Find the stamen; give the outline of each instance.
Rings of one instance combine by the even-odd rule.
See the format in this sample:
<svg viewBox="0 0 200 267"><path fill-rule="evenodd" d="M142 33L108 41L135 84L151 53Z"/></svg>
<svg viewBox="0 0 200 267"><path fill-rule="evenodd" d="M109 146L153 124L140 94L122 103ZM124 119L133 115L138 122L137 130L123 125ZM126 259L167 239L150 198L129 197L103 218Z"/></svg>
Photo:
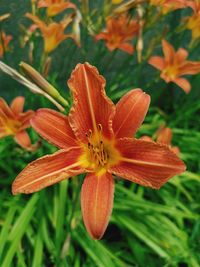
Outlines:
<svg viewBox="0 0 200 267"><path fill-rule="evenodd" d="M89 151L90 158L91 162L94 162L97 167L104 166L107 164L108 158L107 152L105 150L104 145L102 139L102 125L100 124L97 125L98 135L96 136L97 135L93 135L93 133L91 129L86 134L86 136L88 140L88 144L87 144Z"/></svg>

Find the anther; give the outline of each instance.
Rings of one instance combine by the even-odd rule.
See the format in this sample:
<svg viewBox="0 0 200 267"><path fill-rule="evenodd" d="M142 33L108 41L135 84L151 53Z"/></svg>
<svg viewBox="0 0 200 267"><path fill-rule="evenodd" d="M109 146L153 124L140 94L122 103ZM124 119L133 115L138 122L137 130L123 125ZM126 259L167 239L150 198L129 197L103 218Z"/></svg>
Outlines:
<svg viewBox="0 0 200 267"><path fill-rule="evenodd" d="M98 129L101 133L102 129L102 125L100 124L98 124Z"/></svg>
<svg viewBox="0 0 200 267"><path fill-rule="evenodd" d="M90 128L88 132L89 132L89 137L93 136L92 135L92 130Z"/></svg>

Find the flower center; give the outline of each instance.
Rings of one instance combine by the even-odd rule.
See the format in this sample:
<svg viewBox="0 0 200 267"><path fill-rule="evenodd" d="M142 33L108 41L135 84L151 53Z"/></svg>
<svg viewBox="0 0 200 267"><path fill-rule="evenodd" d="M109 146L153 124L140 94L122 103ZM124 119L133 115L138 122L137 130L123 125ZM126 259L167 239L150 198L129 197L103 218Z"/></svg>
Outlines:
<svg viewBox="0 0 200 267"><path fill-rule="evenodd" d="M21 125L22 124L18 121L10 119L6 120L6 121L4 125L4 128L6 132L10 135L15 135L18 131Z"/></svg>
<svg viewBox="0 0 200 267"><path fill-rule="evenodd" d="M104 146L102 135L102 127L100 123L98 126L98 131L97 138L93 135L91 130L89 130L89 131L86 135L88 139L88 148L90 156L92 162L95 162L95 165L98 166L102 166L102 167L106 165L108 161L109 156L107 151L105 147Z"/></svg>
<svg viewBox="0 0 200 267"><path fill-rule="evenodd" d="M109 140L104 137L102 133L102 125L98 124L97 128L97 132L92 132L92 130L89 130L87 134L86 132L87 140L88 140L87 144L83 144L84 149L83 153L80 158L81 164L84 168L88 168L94 171L95 173L100 175L106 172L109 167L116 164L119 161L120 155L118 151L114 146L114 140Z"/></svg>
<svg viewBox="0 0 200 267"><path fill-rule="evenodd" d="M171 81L172 81L176 78L178 73L177 68L176 66L168 66L167 68L163 70L163 74Z"/></svg>

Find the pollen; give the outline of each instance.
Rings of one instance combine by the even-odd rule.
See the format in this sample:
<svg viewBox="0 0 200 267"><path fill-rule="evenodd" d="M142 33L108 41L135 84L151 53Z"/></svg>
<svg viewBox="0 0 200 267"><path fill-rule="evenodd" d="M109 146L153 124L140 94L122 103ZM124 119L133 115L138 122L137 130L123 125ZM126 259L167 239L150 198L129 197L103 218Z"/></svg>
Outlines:
<svg viewBox="0 0 200 267"><path fill-rule="evenodd" d="M107 169L111 166L116 164L119 160L119 153L115 147L114 146L114 140L110 140L106 139L103 135L103 131L102 126L103 125L99 124L97 126L97 130L98 131L94 132L90 129L86 135L88 143L83 145L84 149L84 151L80 159L83 167L86 168L92 169L96 174L102 174L107 171Z"/></svg>

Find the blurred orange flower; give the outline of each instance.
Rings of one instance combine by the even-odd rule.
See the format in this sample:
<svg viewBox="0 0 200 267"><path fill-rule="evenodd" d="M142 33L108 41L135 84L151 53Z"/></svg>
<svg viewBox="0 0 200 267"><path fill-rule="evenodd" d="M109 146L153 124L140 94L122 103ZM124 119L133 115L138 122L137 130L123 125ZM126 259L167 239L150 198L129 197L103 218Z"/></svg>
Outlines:
<svg viewBox="0 0 200 267"><path fill-rule="evenodd" d="M25 130L26 128L30 127L30 119L33 117L34 113L32 110L26 111L28 112L23 112L24 101L24 97L19 96L14 99L9 107L3 98L0 98L0 139L5 137L8 136L13 136L14 140L22 147L28 150L33 150L36 148L33 144L32 146L29 136Z"/></svg>
<svg viewBox="0 0 200 267"><path fill-rule="evenodd" d="M36 16L33 15L27 12L25 16L30 19L37 25L41 32L44 40L44 49L45 53L49 53L56 49L59 44L64 40L68 38L73 38L75 37L71 34L65 34L64 31L67 26L71 23L72 19L72 17L71 16L67 16L64 20L58 23L57 22L53 22L48 25L47 25L41 20Z"/></svg>
<svg viewBox="0 0 200 267"><path fill-rule="evenodd" d="M193 15L188 17L187 18L186 28L192 31L192 39L194 40L200 38L200 1L198 0L196 1L187 1L187 6L192 8L193 10Z"/></svg>
<svg viewBox="0 0 200 267"><path fill-rule="evenodd" d="M132 44L127 41L129 41L138 33L139 29L139 25L137 21L137 20L130 19L127 15L123 15L116 18L111 17L107 19L106 27L105 31L98 34L95 37L96 40L101 40L101 39L105 40L107 48L111 51L115 50L116 49L120 49L130 54L134 53L134 48Z"/></svg>
<svg viewBox="0 0 200 267"><path fill-rule="evenodd" d="M68 117L64 115L49 109L39 109L31 120L31 124L40 135L47 140L61 149L52 155L45 156L31 163L21 172L13 183L12 190L13 194L22 193L31 193L56 183L64 179L86 172L88 172L83 183L81 193L81 206L84 223L91 237L95 239L100 239L106 230L112 210L114 194L114 180L112 174L122 177L127 180L146 186L158 189L174 175L181 173L185 170L185 165L175 154L171 152L167 146L135 139L132 137L143 122L149 106L150 100L150 96L146 95L141 89L132 90L123 97L115 106L111 100L106 96L105 89L105 82L104 77L100 76L96 68L86 63L77 65L68 81L68 85L71 90L74 100L71 110Z"/></svg>
<svg viewBox="0 0 200 267"><path fill-rule="evenodd" d="M71 1L59 0L39 0L38 3L38 8L47 8L47 15L48 17L52 17L60 13L66 9L72 8L70 9L76 9L76 5L70 2Z"/></svg>
<svg viewBox="0 0 200 267"><path fill-rule="evenodd" d="M157 136L156 140L158 143L167 145L175 154L179 155L180 153L180 151L178 147L176 146L172 146L172 143L171 145L173 135L172 130L168 127L162 127L157 131L156 136Z"/></svg>
<svg viewBox="0 0 200 267"><path fill-rule="evenodd" d="M1 32L0 35L0 58L2 58L5 52L8 51L9 51L9 44L12 39L12 36L10 35L6 35L6 33L5 32Z"/></svg>
<svg viewBox="0 0 200 267"><path fill-rule="evenodd" d="M122 0L112 0L112 4L117 5L121 3L122 2L124 1Z"/></svg>
<svg viewBox="0 0 200 267"><path fill-rule="evenodd" d="M163 15L164 14L165 14L169 12L170 11L171 11L179 9L185 8L187 7L186 2L186 0L150 0L150 4L155 6L158 7L158 6L162 8Z"/></svg>
<svg viewBox="0 0 200 267"><path fill-rule="evenodd" d="M180 153L180 151L178 147L176 146L172 146L171 142L172 140L173 135L172 130L168 127L160 127L156 133L156 142L165 145L167 145L170 149L172 151L177 155L181 154ZM139 139L151 142L153 142L153 139L151 137L147 136L143 136Z"/></svg>
<svg viewBox="0 0 200 267"><path fill-rule="evenodd" d="M179 87L180 87L187 93L189 93L191 89L190 83L184 78L179 77L188 74L192 75L196 74L200 72L200 62L196 61L187 61L186 58L188 57L188 53L185 49L181 48L178 49L177 52L174 50L173 46L163 39L162 42L162 47L164 55L164 58L159 56L153 56L149 59L148 63L155 67L156 68L161 71L161 73L160 77L166 81L167 83L172 82L176 83Z"/></svg>

